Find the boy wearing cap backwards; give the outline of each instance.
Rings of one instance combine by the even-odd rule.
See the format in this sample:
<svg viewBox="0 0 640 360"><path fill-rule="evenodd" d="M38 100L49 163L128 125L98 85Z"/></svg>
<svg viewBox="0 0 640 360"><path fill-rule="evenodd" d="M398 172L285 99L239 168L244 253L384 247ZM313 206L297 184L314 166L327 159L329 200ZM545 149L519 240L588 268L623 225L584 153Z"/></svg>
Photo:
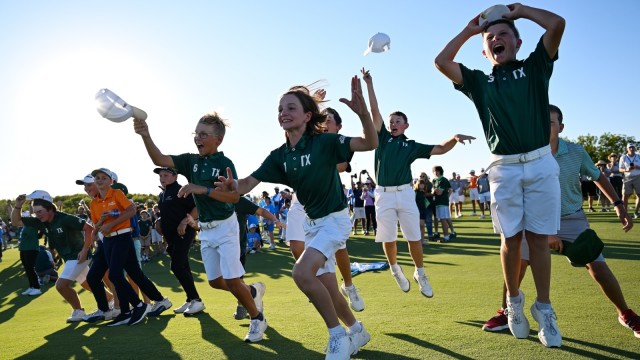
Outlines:
<svg viewBox="0 0 640 360"><path fill-rule="evenodd" d="M635 191L636 197L636 204L634 212L634 218L639 218L640 200L640 156L636 152L636 144L629 143L627 146L626 153L621 156L619 163L619 171L624 174L623 187L623 197L625 209L628 207L628 200Z"/></svg>
<svg viewBox="0 0 640 360"><path fill-rule="evenodd" d="M561 227L557 235L549 236L548 243L550 248L556 250L561 253L581 235L581 242L587 235L594 234L588 231L589 225L586 215L582 209L583 200L581 190L579 175L586 175L593 179L597 187L613 202L615 211L623 226L623 230L627 232L633 227L633 223L617 194L605 175L598 170L592 162L590 156L581 145L565 141L558 136L564 128L562 111L556 106L549 105L551 122L550 143L552 153L559 165L560 170L559 179L561 191ZM577 267L585 267L591 276L600 286L603 292L616 308L619 322L624 326L633 330L636 337L640 338L640 318L628 307L618 282L600 252L594 260L586 264L571 263ZM484 324L483 331L499 331L508 327L507 318L503 311L506 307L504 290L502 308L498 314ZM520 263L521 268L519 282L521 282L529 260L527 255L528 251L527 242L522 241L522 259ZM547 322L555 326L553 318L536 319ZM522 321L529 326L526 318L522 315ZM553 331L552 327L545 327L544 331ZM532 307L534 318L541 314L534 312Z"/></svg>
<svg viewBox="0 0 640 360"><path fill-rule="evenodd" d="M163 190L160 194L158 204L162 217L160 225L162 233L168 244L167 251L171 260L171 270L179 282L186 294L186 302L178 308L174 309L174 313L184 314L186 316L198 313L206 309L195 286L189 263L189 251L195 238L197 224L194 219L199 216L192 196L183 197L177 196L181 186L177 181L177 172L174 168L160 167L153 170L159 177L159 181Z"/></svg>
<svg viewBox="0 0 640 360"><path fill-rule="evenodd" d="M106 168L95 169L91 174L94 178L99 194L90 202L91 218L95 225L93 236L96 240L102 235L104 254L109 270L109 278L115 287L119 299L121 312L108 326L116 326L125 324L134 325L142 321L148 313L154 316L171 307L172 303L160 293L154 284L142 272L132 238L131 219L136 213L136 207L121 190L112 188L112 173ZM153 306L141 301L137 293L124 276L124 270L145 295L154 301ZM133 307L131 311L129 305Z"/></svg>
<svg viewBox="0 0 640 360"><path fill-rule="evenodd" d="M521 320L524 306L524 296L518 288L520 268L520 246L524 229L531 254L531 265L537 291L537 299L533 307L547 318L556 318L549 299L551 266L547 235L556 235L560 223L560 190L558 180L558 166L550 152L549 141L550 127L548 105L548 86L566 21L554 13L516 3L508 6L510 11L501 18L483 26L479 25L479 15L473 18L457 36L452 39L435 59L435 66L454 83L454 87L469 97L476 105L492 155L489 174L494 230L502 235L501 254L503 273L508 290L509 326L516 339L528 336L528 326ZM468 39L482 32L483 52L494 68L488 76L479 70L472 70L454 61L457 52ZM530 19L546 30L533 53L525 61L516 61L516 55L522 43L513 21L522 18ZM561 346L561 337L558 331L556 336L539 338L545 346Z"/></svg>
<svg viewBox="0 0 640 360"><path fill-rule="evenodd" d="M242 278L245 272L239 258L241 253L240 249L238 224L233 204L239 201L237 192L224 192L216 190L214 184L226 169L227 177L236 178L234 163L218 150L224 138L227 123L216 113L201 116L195 129L194 142L198 150L198 154L186 153L179 155L165 155L160 151L151 138L145 119L134 119L134 131L141 136L148 154L155 165L176 169L178 173L186 177L189 183L180 189L178 196L185 197L193 194L198 213L202 259L210 286L231 292L248 311L251 317L249 331L245 337L245 342L256 342L261 340L268 324L262 312L265 287L261 281L247 287Z"/></svg>
<svg viewBox="0 0 640 360"><path fill-rule="evenodd" d="M370 73L363 68L362 73L368 89L369 100L374 125L378 135L378 146L375 151L375 173L377 185L375 191L376 220L378 225L376 236L376 242L382 242L384 251L390 266L391 272L401 290L407 293L410 289L410 283L405 276L397 262L397 226L398 220L404 237L408 241L410 254L415 266L413 278L419 285L421 293L428 298L433 297L433 291L424 270L422 244L420 229L419 212L415 199L415 193L411 184L412 180L410 165L418 158L429 158L433 155L439 155L447 153L459 142L463 144L467 141L471 142L475 137L458 134L439 145L428 145L419 143L406 137L405 132L409 126L407 116L399 111L394 112L389 115L389 130L384 125L384 121L380 112Z"/></svg>
<svg viewBox="0 0 640 360"><path fill-rule="evenodd" d="M77 280L85 289L91 290L85 279L88 271L91 242L91 235L93 227L80 218L57 210L52 198L46 191L37 190L27 196L21 195L16 198L11 214L11 223L18 227L25 226L44 231L50 242L50 246L55 249L65 262L65 266L56 283L56 289L61 295L72 307L72 313L66 322L80 322L85 313L77 293L72 286ZM27 199L32 200L33 211L36 217L21 217L21 208Z"/></svg>

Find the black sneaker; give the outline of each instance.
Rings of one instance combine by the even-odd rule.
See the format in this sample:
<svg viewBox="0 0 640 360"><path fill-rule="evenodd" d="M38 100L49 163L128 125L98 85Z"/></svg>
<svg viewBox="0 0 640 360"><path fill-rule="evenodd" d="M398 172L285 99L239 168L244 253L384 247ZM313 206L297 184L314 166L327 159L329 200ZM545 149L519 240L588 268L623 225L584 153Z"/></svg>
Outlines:
<svg viewBox="0 0 640 360"><path fill-rule="evenodd" d="M440 233L436 232L434 232L433 235L433 239L437 240L438 239L440 238Z"/></svg>
<svg viewBox="0 0 640 360"><path fill-rule="evenodd" d="M455 232L451 232L450 235L450 239L454 239L457 238L457 233Z"/></svg>
<svg viewBox="0 0 640 360"><path fill-rule="evenodd" d="M117 326L121 325L128 324L131 318L131 313L122 313L119 315L110 322L107 326Z"/></svg>
<svg viewBox="0 0 640 360"><path fill-rule="evenodd" d="M144 319L147 313L148 313L151 306L149 304L143 303L141 304L143 305L135 307L132 312L129 320L128 325L134 325L138 323Z"/></svg>
<svg viewBox="0 0 640 360"><path fill-rule="evenodd" d="M242 305L238 305L233 315L235 320L242 320L246 318L248 318L248 312Z"/></svg>

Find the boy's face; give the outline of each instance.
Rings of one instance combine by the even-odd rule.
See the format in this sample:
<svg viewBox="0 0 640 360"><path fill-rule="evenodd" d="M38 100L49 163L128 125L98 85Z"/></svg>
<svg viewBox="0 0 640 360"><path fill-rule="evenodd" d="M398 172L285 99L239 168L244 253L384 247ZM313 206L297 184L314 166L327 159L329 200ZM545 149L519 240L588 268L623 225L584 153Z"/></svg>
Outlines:
<svg viewBox="0 0 640 360"><path fill-rule="evenodd" d="M398 136L404 134L404 133L409 126L409 124L405 121L403 117L398 115L391 115L389 118L389 132L390 132L392 136Z"/></svg>
<svg viewBox="0 0 640 360"><path fill-rule="evenodd" d="M160 184L164 187L165 187L174 183L177 181L177 175L174 174L168 171L162 170L158 173L159 177Z"/></svg>
<svg viewBox="0 0 640 360"><path fill-rule="evenodd" d="M554 112L550 112L550 123L551 127L550 136L550 143L555 143L558 141L559 133L563 132L564 124L561 124L558 118L558 114Z"/></svg>
<svg viewBox="0 0 640 360"><path fill-rule="evenodd" d="M194 142L198 150L200 156L204 156L213 154L217 152L219 147L224 137L214 132L214 126L202 123L198 123L195 130Z"/></svg>
<svg viewBox="0 0 640 360"><path fill-rule="evenodd" d="M140 214L141 220L145 221L149 219L149 215L146 211L142 211Z"/></svg>
<svg viewBox="0 0 640 360"><path fill-rule="evenodd" d="M500 65L505 64L515 59L522 42L521 39L517 39L513 31L509 25L504 23L499 23L489 27L483 34L483 55L488 58L492 65Z"/></svg>
<svg viewBox="0 0 640 360"><path fill-rule="evenodd" d="M339 126L336 122L333 114L329 113L328 112L326 120L324 124L325 128L325 132L330 133L338 133L342 127L341 123Z"/></svg>

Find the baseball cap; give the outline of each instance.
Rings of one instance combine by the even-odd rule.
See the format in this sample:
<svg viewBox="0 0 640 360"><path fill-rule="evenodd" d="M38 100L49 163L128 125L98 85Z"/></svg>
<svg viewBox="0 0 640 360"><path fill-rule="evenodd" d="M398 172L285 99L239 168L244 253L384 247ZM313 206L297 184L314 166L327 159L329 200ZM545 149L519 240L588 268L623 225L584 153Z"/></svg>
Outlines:
<svg viewBox="0 0 640 360"><path fill-rule="evenodd" d="M116 189L120 190L126 195L128 195L128 190L126 186L124 184L115 182L111 185L112 189Z"/></svg>
<svg viewBox="0 0 640 360"><path fill-rule="evenodd" d="M475 170L470 170L470 174L475 174Z"/></svg>
<svg viewBox="0 0 640 360"><path fill-rule="evenodd" d="M567 241L563 241L564 248L562 254L566 256L570 260L573 265L583 266L597 259L605 246L593 229L587 229L579 235L573 243Z"/></svg>
<svg viewBox="0 0 640 360"><path fill-rule="evenodd" d="M118 182L118 176L115 172L111 171L111 177L114 182Z"/></svg>
<svg viewBox="0 0 640 360"><path fill-rule="evenodd" d="M38 199L47 201L53 204L53 200L49 193L43 190L35 190L35 191L25 197L29 200L36 200Z"/></svg>
<svg viewBox="0 0 640 360"><path fill-rule="evenodd" d="M133 108L117 95L108 89L104 88L99 90L95 97L97 112L104 118L117 123L122 122L133 116Z"/></svg>
<svg viewBox="0 0 640 360"><path fill-rule="evenodd" d="M103 173L110 177L113 181L114 177L114 175L109 169L105 168L100 168L95 170L94 169L91 173L91 176L95 177L97 173Z"/></svg>
<svg viewBox="0 0 640 360"><path fill-rule="evenodd" d="M166 171L171 173L175 175L177 175L177 173L176 169L171 168L167 167L158 167L153 170L154 173L159 174L161 170L162 171Z"/></svg>
<svg viewBox="0 0 640 360"><path fill-rule="evenodd" d="M480 172L483 173L485 172L485 169L483 168L481 168Z"/></svg>
<svg viewBox="0 0 640 360"><path fill-rule="evenodd" d="M258 226L255 224L250 224L249 227L249 229L255 228Z"/></svg>
<svg viewBox="0 0 640 360"><path fill-rule="evenodd" d="M478 25L482 26L486 26L498 20L508 20L503 18L503 15L509 13L511 10L505 5L495 5L488 8L481 13L478 20Z"/></svg>
<svg viewBox="0 0 640 360"><path fill-rule="evenodd" d="M636 145L633 143L628 143L627 146L627 148L631 148L632 147L636 148Z"/></svg>
<svg viewBox="0 0 640 360"><path fill-rule="evenodd" d="M88 184L96 182L95 181L94 177L90 174L88 174L81 180L76 180L76 184L79 185L83 185Z"/></svg>
<svg viewBox="0 0 640 360"><path fill-rule="evenodd" d="M365 56L372 52L377 53L381 53L386 51L390 49L390 39L388 35L383 33L377 33L369 39L368 46L364 53L364 57Z"/></svg>

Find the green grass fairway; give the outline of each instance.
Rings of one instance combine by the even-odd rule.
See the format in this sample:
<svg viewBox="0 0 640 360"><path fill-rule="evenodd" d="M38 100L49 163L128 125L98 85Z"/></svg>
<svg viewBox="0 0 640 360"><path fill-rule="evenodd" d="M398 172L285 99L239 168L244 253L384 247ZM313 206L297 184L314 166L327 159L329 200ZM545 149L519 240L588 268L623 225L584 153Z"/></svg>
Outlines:
<svg viewBox="0 0 640 360"><path fill-rule="evenodd" d="M490 220L469 216L466 208L464 218L453 221L459 236L453 243L424 246L426 270L436 295L431 299L423 298L413 280L411 291L405 294L399 289L388 271L358 275L353 279L365 302L366 309L357 315L372 335L371 341L353 358L366 359L564 359L570 358L603 359L640 358L640 340L619 324L615 310L585 269L572 268L562 256L553 254L551 296L563 337L563 346L558 349L546 349L537 339L537 327L528 310L536 295L530 271L526 276L522 288L526 295L525 311L533 327L528 339L517 340L509 332L491 333L481 331L482 324L500 307L502 279L499 251L499 238L492 232ZM322 359L328 336L324 323L313 307L294 284L291 277L292 259L287 248L279 246L277 250L248 256L246 282L262 281L266 284L265 313L269 326L264 340L256 344L246 344L242 340L248 329L248 320L236 321L231 317L237 303L231 294L208 287L198 251L192 253L197 286L207 308L203 314L189 318L167 311L158 318L150 318L135 326L106 327L102 324L64 323L71 310L52 285L45 286L43 295L36 297L20 296L28 284L15 249L6 250L0 268L0 333L2 337L0 359L265 359ZM609 265L619 280L630 307L640 312L640 225L625 235L613 213L589 213L591 224L606 244L604 253ZM168 257L160 256L144 267L146 273L172 301L176 308L186 299L169 269ZM373 237L355 236L348 241L352 262L384 261L381 245L374 243ZM408 278L412 276L413 268L405 241L399 241L399 260ZM81 299L88 313L96 309L95 301L90 293L82 290Z"/></svg>

